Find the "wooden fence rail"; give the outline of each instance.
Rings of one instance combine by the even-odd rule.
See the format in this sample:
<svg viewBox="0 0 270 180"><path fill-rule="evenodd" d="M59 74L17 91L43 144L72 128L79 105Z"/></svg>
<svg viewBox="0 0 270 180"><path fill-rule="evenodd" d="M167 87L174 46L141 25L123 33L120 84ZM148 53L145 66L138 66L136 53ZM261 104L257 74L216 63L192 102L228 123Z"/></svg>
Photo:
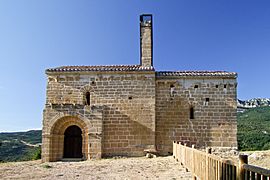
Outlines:
<svg viewBox="0 0 270 180"><path fill-rule="evenodd" d="M239 155L239 161L237 162L230 160L221 158L221 157L211 154L211 148L207 148L205 153L194 148L194 144L192 147L187 147L186 144L182 144L179 142L173 141L173 157L183 165L187 169L192 172L194 179L207 180L270 180L270 170L248 164L248 155Z"/></svg>

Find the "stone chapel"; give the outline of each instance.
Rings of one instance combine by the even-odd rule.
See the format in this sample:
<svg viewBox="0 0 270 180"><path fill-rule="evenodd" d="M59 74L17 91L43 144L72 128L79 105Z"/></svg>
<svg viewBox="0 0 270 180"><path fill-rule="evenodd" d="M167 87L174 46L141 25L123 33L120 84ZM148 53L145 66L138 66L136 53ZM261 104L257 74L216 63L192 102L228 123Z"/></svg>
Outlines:
<svg viewBox="0 0 270 180"><path fill-rule="evenodd" d="M46 69L47 80L46 101L43 113L42 146L42 162L57 161L66 158L78 158L84 160L113 156L143 156L146 149L151 149L161 155L166 155L172 153L173 141L180 141L189 144L193 144L197 147L232 147L237 148L237 124L236 117L237 99L236 95L237 81L237 74L233 72L219 71L155 71L153 64L153 20L150 14L140 15L140 63L136 65L109 65L87 66L64 66Z"/></svg>

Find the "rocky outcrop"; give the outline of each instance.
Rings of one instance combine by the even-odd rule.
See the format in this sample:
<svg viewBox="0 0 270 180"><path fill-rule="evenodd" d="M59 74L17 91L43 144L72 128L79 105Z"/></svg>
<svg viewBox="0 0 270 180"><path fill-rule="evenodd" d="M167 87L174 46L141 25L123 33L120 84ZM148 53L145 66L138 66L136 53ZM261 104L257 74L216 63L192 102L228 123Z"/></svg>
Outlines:
<svg viewBox="0 0 270 180"><path fill-rule="evenodd" d="M254 98L252 99L243 101L238 99L238 106L241 107L251 108L256 107L266 106L270 106L270 98Z"/></svg>
<svg viewBox="0 0 270 180"><path fill-rule="evenodd" d="M249 100L239 100L238 98L237 104L237 108L238 112L242 112L246 109L255 108L255 107L270 106L270 98L253 98Z"/></svg>

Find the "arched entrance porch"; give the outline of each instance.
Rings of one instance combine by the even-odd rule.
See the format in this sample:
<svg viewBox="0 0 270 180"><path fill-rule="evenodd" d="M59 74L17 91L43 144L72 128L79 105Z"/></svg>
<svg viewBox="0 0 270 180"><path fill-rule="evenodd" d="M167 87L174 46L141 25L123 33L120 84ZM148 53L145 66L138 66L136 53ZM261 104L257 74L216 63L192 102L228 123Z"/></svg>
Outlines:
<svg viewBox="0 0 270 180"><path fill-rule="evenodd" d="M77 126L81 131L81 155L84 160L88 159L97 158L101 158L102 154L102 139L103 127L103 123L102 107L101 110L97 109L91 111L91 116L85 117L78 115L64 115L55 116L51 119L44 120L44 125L42 132L42 161L45 162L53 161L57 161L61 160L66 157L65 154L65 133L68 134L68 128L72 126ZM46 118L45 119L51 116L47 115L43 117ZM74 133L79 135L80 133Z"/></svg>
<svg viewBox="0 0 270 180"><path fill-rule="evenodd" d="M54 124L51 129L50 135L49 156L50 161L56 161L61 160L64 158L79 158L88 159L88 153L89 155L88 148L89 141L88 134L88 127L86 123L82 120L80 118L71 116L66 116L68 117L63 117L57 120Z"/></svg>

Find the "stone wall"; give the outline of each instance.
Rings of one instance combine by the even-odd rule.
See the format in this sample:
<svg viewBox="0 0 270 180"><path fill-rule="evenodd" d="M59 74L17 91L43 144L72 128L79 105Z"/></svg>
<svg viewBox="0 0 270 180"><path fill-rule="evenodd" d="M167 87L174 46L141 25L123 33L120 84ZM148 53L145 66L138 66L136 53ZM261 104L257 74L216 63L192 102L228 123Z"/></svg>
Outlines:
<svg viewBox="0 0 270 180"><path fill-rule="evenodd" d="M84 147L83 151L85 160L94 157L122 155L125 156L142 156L144 149L152 149L156 146L158 151L162 154L167 154L172 152L172 143L174 140L188 143L189 145L193 144L201 148L209 146L216 147L237 147L237 142L236 135L237 131L236 112L236 79L232 78L228 78L208 77L204 78L198 77L188 78L160 76L156 77L154 71L148 72L90 72L77 74L68 72L64 73L48 73L47 98L44 112L43 129L43 156L54 160L61 159L63 147L63 134L68 125L76 124L83 130L84 143ZM90 92L90 105L86 105L86 93ZM191 108L193 108L193 112L194 117L191 117Z"/></svg>
<svg viewBox="0 0 270 180"><path fill-rule="evenodd" d="M56 107L65 107L61 112L71 116L79 116L90 122L95 119L94 115L92 111L85 111L85 107L89 107L85 103L85 93L90 91L90 104L89 108L96 107L102 107L102 130L100 135L102 136L102 156L124 155L133 156L138 156L143 155L143 150L154 146L155 142L155 72L107 72L90 72L85 74L67 73L48 73L47 95L43 126L45 130L56 116L50 111L58 111ZM88 133L91 133L91 127ZM73 112L76 108L76 113Z"/></svg>
<svg viewBox="0 0 270 180"><path fill-rule="evenodd" d="M236 110L237 103L236 100L236 79L202 78L198 77L194 78L169 77L157 77L156 82L156 139L157 149L163 154L167 154L172 152L172 141L178 141L185 142L190 145L194 144L198 147L214 146L221 147L237 147L237 139L236 135L237 131ZM191 107L194 111L194 120L191 116Z"/></svg>

